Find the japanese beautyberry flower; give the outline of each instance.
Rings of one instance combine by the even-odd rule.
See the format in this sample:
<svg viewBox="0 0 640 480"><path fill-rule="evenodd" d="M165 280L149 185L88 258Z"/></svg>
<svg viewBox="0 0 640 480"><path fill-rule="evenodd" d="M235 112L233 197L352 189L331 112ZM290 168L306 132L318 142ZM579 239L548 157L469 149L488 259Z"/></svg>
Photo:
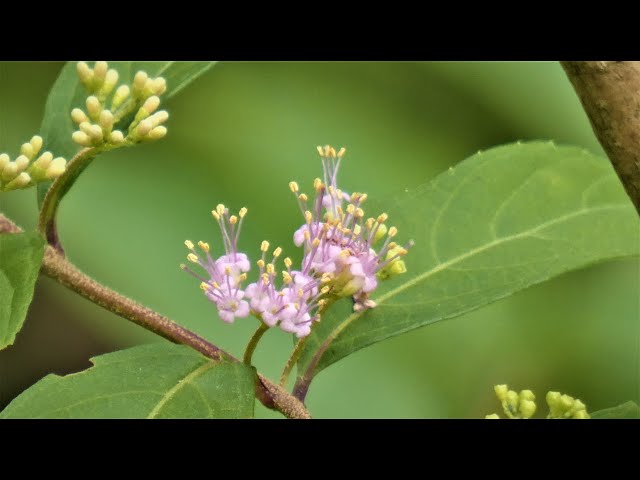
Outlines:
<svg viewBox="0 0 640 480"><path fill-rule="evenodd" d="M331 146L318 147L323 167L323 180L317 178L314 183L315 198L311 203L306 194L300 193L297 182L290 182L289 187L296 196L305 222L293 235L294 245L305 248L302 262L298 269L292 269L291 258L284 258L285 269L278 274L276 264L283 250L277 247L268 262L269 242L263 241L261 245L261 257L257 262L259 270L258 279L242 290L242 284L250 267L249 257L237 250L237 242L246 209L241 209L238 217L230 216L224 205L219 205L212 213L219 224L226 253L214 261L210 255L208 243L199 242L199 247L206 254L204 259L195 254L193 242L184 242L191 251L187 259L198 264L207 272L209 279L202 277L183 266L191 274L202 281L201 286L206 295L217 307L223 321L230 323L251 313L269 327L279 326L282 330L303 338L310 333L314 322L319 321L324 310L340 297L353 297L355 311L375 307L375 303L368 298L380 281L405 272L406 268L401 258L413 242L401 247L392 240L397 234L396 227L386 227L387 213L366 219L362 207L368 195L362 193L347 194L338 187L337 175L345 148L337 152ZM384 238L377 251L373 246Z"/></svg>

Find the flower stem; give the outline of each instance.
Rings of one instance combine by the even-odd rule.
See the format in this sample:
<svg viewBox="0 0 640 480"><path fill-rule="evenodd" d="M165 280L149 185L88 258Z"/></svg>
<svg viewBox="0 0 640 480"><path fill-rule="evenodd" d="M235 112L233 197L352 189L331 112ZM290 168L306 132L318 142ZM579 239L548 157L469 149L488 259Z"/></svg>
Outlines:
<svg viewBox="0 0 640 480"><path fill-rule="evenodd" d="M280 386L286 389L286 385L293 367L297 362L303 350L309 335L308 335L298 340L291 355L287 361L281 376L280 381Z"/></svg>
<svg viewBox="0 0 640 480"><path fill-rule="evenodd" d="M260 324L247 345L243 359L243 362L247 365L251 365L252 356L256 348L259 341L267 330L270 328L260 320Z"/></svg>
<svg viewBox="0 0 640 480"><path fill-rule="evenodd" d="M39 225L39 230L45 237L48 243L61 253L63 252L61 244L58 237L56 223L56 217L60 202L65 195L82 172L90 163L101 150L97 147L89 147L81 150L68 162L65 172L56 179L52 184L46 195L40 212Z"/></svg>

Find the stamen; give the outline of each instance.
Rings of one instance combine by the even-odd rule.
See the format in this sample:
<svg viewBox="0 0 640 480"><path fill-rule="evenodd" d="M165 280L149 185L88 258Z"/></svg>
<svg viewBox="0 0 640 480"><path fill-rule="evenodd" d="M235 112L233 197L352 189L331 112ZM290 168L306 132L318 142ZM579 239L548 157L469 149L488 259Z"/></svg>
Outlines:
<svg viewBox="0 0 640 480"><path fill-rule="evenodd" d="M269 242L265 240L261 244L260 250L263 252L264 252L268 251L269 247Z"/></svg>
<svg viewBox="0 0 640 480"><path fill-rule="evenodd" d="M299 186L296 181L292 181L289 183L289 187L292 192L293 193L297 193L299 190Z"/></svg>
<svg viewBox="0 0 640 480"><path fill-rule="evenodd" d="M242 207L239 212L239 214L238 214L241 219L247 214L248 210L246 207Z"/></svg>
<svg viewBox="0 0 640 480"><path fill-rule="evenodd" d="M210 247L208 243L201 241L199 241L198 244L199 247L204 251L208 253L210 251Z"/></svg>
<svg viewBox="0 0 640 480"><path fill-rule="evenodd" d="M184 244L189 250L193 250L194 248L194 243L189 240L185 240Z"/></svg>
<svg viewBox="0 0 640 480"><path fill-rule="evenodd" d="M187 256L188 260L193 263L198 263L198 256L192 253L189 253Z"/></svg>

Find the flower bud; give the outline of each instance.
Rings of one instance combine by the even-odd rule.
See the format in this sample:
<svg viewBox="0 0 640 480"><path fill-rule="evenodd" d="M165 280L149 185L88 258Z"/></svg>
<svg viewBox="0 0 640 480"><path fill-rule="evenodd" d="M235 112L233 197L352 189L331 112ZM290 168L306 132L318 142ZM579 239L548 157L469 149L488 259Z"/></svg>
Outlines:
<svg viewBox="0 0 640 480"><path fill-rule="evenodd" d="M4 190L7 191L22 188L28 185L31 181L31 177L26 172L22 172L6 185L5 184Z"/></svg>
<svg viewBox="0 0 640 480"><path fill-rule="evenodd" d="M53 160L47 169L46 174L46 178L51 179L56 178L64 172L66 168L66 161L63 157L58 157Z"/></svg>
<svg viewBox="0 0 640 480"><path fill-rule="evenodd" d="M25 170L29 164L30 163L30 159L26 156L24 155L20 155L15 159L15 163L17 168L17 172L19 173Z"/></svg>
<svg viewBox="0 0 640 480"><path fill-rule="evenodd" d="M124 137L122 132L118 130L115 130L110 133L109 139L112 144L119 144L123 142L124 142Z"/></svg>
<svg viewBox="0 0 640 480"><path fill-rule="evenodd" d="M43 145L43 140L41 136L37 135L36 135L31 138L30 143L32 145L34 153L34 156L38 154L40 151Z"/></svg>
<svg viewBox="0 0 640 480"><path fill-rule="evenodd" d="M1 177L3 181L9 181L15 178L18 173L18 169L16 163L14 162L9 162L4 166Z"/></svg>
<svg viewBox="0 0 640 480"><path fill-rule="evenodd" d="M164 137L167 133L167 128L163 126L159 126L154 128L148 133L147 138L151 140L158 140Z"/></svg>
<svg viewBox="0 0 640 480"><path fill-rule="evenodd" d="M0 153L0 174L1 174L5 166L11 162L10 158L6 153L2 153L1 155Z"/></svg>
<svg viewBox="0 0 640 480"><path fill-rule="evenodd" d="M71 117L73 121L77 124L80 124L85 122L89 122L90 119L88 117L85 113L85 112L78 108L74 108L71 113Z"/></svg>
<svg viewBox="0 0 640 480"><path fill-rule="evenodd" d="M92 145L92 141L90 137L85 133L81 131L75 131L72 135L72 140L76 143L82 146L88 147Z"/></svg>
<svg viewBox="0 0 640 480"><path fill-rule="evenodd" d="M107 71L104 82L101 89L100 88L100 93L103 98L109 95L113 90L118 81L119 76L117 70L111 69Z"/></svg>
<svg viewBox="0 0 640 480"><path fill-rule="evenodd" d="M111 108L113 110L117 109L130 95L130 90L128 86L122 85L116 89L116 91L112 99Z"/></svg>
<svg viewBox="0 0 640 480"><path fill-rule="evenodd" d="M148 114L149 115L155 112L159 106L160 105L160 101L159 97L154 95L154 96L149 97L144 103L142 107Z"/></svg>
<svg viewBox="0 0 640 480"><path fill-rule="evenodd" d="M89 86L93 79L94 73L92 69L88 66L86 62L78 62L76 67L78 76L81 82L87 87Z"/></svg>
<svg viewBox="0 0 640 480"><path fill-rule="evenodd" d="M86 102L87 110L91 119L95 121L99 118L99 115L102 109L101 105L97 97L92 95L87 98Z"/></svg>
<svg viewBox="0 0 640 480"><path fill-rule="evenodd" d="M95 79L96 84L99 88L104 83L108 69L108 64L104 61L99 61L95 63L93 71Z"/></svg>

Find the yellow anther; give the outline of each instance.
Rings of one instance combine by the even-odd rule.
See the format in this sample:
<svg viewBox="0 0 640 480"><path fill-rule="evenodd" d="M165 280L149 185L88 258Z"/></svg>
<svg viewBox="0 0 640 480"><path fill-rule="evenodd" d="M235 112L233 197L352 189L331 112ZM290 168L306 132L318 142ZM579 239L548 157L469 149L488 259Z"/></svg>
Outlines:
<svg viewBox="0 0 640 480"><path fill-rule="evenodd" d="M298 197L301 201L306 202L308 200L308 196L305 194L303 193L298 196Z"/></svg>
<svg viewBox="0 0 640 480"><path fill-rule="evenodd" d="M381 224L382 223L383 223L388 219L388 215L385 213L381 213L377 218L377 222Z"/></svg>
<svg viewBox="0 0 640 480"><path fill-rule="evenodd" d="M274 274L275 272L275 267L272 263L268 263L270 264L267 264L266 269L268 274Z"/></svg>
<svg viewBox="0 0 640 480"><path fill-rule="evenodd" d="M341 147L339 151L337 153L337 157L341 157L345 154L346 150L346 148L345 147Z"/></svg>
<svg viewBox="0 0 640 480"><path fill-rule="evenodd" d="M354 216L357 218L362 218L364 216L364 212L362 208L356 208Z"/></svg>
<svg viewBox="0 0 640 480"><path fill-rule="evenodd" d="M269 275L267 273L263 273L261 276L262 281L264 285L267 285L269 282Z"/></svg>
<svg viewBox="0 0 640 480"><path fill-rule="evenodd" d="M314 240L312 242L312 246L313 248L317 248L320 244L321 242L319 238L314 238Z"/></svg>
<svg viewBox="0 0 640 480"><path fill-rule="evenodd" d="M333 186L329 185L327 188L328 193L332 196L334 196L336 195L335 188L334 190Z"/></svg>
<svg viewBox="0 0 640 480"><path fill-rule="evenodd" d="M365 227L370 230L371 230L375 221L375 219L374 218L370 218L365 221Z"/></svg>
<svg viewBox="0 0 640 480"><path fill-rule="evenodd" d="M267 252L269 248L269 242L265 240L263 241L262 241L260 249L263 252Z"/></svg>
<svg viewBox="0 0 640 480"><path fill-rule="evenodd" d="M314 181L313 186L314 184L314 189L318 192L322 190L324 187L324 185L322 181L318 178L317 177Z"/></svg>
<svg viewBox="0 0 640 480"><path fill-rule="evenodd" d="M393 226L389 228L388 232L388 236L392 238L397 235L397 228L394 226Z"/></svg>
<svg viewBox="0 0 640 480"><path fill-rule="evenodd" d="M214 288L219 290L220 288L220 287L219 283L218 283L214 281L213 283L212 281L212 284Z"/></svg>
<svg viewBox="0 0 640 480"><path fill-rule="evenodd" d="M262 269L265 267L265 264L264 260L260 259L256 262L258 266L258 267Z"/></svg>
<svg viewBox="0 0 640 480"><path fill-rule="evenodd" d="M239 277L239 281L241 282L246 280L247 279L247 275L246 273L242 273Z"/></svg>
<svg viewBox="0 0 640 480"><path fill-rule="evenodd" d="M306 229L303 233L303 236L306 241L309 241L310 239L310 232L307 230Z"/></svg>
<svg viewBox="0 0 640 480"><path fill-rule="evenodd" d="M322 157L324 156L323 149L321 146L317 146L317 150L320 156Z"/></svg>
<svg viewBox="0 0 640 480"><path fill-rule="evenodd" d="M356 236L360 235L361 231L362 230L360 225L355 225L353 231L354 235Z"/></svg>
<svg viewBox="0 0 640 480"><path fill-rule="evenodd" d="M359 199L360 203L362 203L366 201L368 197L368 194L364 193L360 195Z"/></svg>
<svg viewBox="0 0 640 480"><path fill-rule="evenodd" d="M288 257L287 256L284 260L284 263L287 268L290 268L292 264L292 260Z"/></svg>
<svg viewBox="0 0 640 480"><path fill-rule="evenodd" d="M231 225L235 225L238 221L238 220L237 216L233 215L229 217L229 222Z"/></svg>
<svg viewBox="0 0 640 480"><path fill-rule="evenodd" d="M338 255L344 258L350 256L350 251L347 249L343 249Z"/></svg>
<svg viewBox="0 0 640 480"><path fill-rule="evenodd" d="M284 283L289 284L291 283L293 279L292 278L290 274L286 271L282 271L282 274Z"/></svg>
<svg viewBox="0 0 640 480"><path fill-rule="evenodd" d="M312 213L308 210L304 212L304 214L305 220L307 224L311 224L313 219L313 217Z"/></svg>
<svg viewBox="0 0 640 480"><path fill-rule="evenodd" d="M347 207L346 209L347 213L351 214L352 216L356 209L356 207L351 202Z"/></svg>
<svg viewBox="0 0 640 480"><path fill-rule="evenodd" d="M322 299L317 302L319 307L321 307L327 304L328 302L328 300L326 299Z"/></svg>
<svg viewBox="0 0 640 480"><path fill-rule="evenodd" d="M325 294L329 292L330 291L330 287L329 286L325 286L319 291L323 294Z"/></svg>
<svg viewBox="0 0 640 480"><path fill-rule="evenodd" d="M390 242L388 246L389 250L394 249L396 248L398 244L395 242Z"/></svg>
<svg viewBox="0 0 640 480"><path fill-rule="evenodd" d="M211 211L213 217L218 221L220 220L220 215L214 210Z"/></svg>
<svg viewBox="0 0 640 480"><path fill-rule="evenodd" d="M244 217L248 211L249 210L245 207L242 207L239 212L239 214L238 214L241 219L244 218Z"/></svg>
<svg viewBox="0 0 640 480"><path fill-rule="evenodd" d="M299 186L297 182L293 181L291 181L290 183L289 181L289 186L290 190L294 193L297 193L299 190Z"/></svg>
<svg viewBox="0 0 640 480"><path fill-rule="evenodd" d="M189 253L187 257L190 262L194 263L198 263L198 256L192 253Z"/></svg>
<svg viewBox="0 0 640 480"><path fill-rule="evenodd" d="M227 276L231 275L231 268L232 267L228 266L226 267L225 268L225 273Z"/></svg>
<svg viewBox="0 0 640 480"><path fill-rule="evenodd" d="M333 147L329 147L329 152L328 152L332 158L336 158L336 152L334 148Z"/></svg>
<svg viewBox="0 0 640 480"><path fill-rule="evenodd" d="M211 287L208 283L202 282L200 284L200 288L204 291L206 291L210 289Z"/></svg>
<svg viewBox="0 0 640 480"><path fill-rule="evenodd" d="M226 206L225 208L224 204L219 204L216 206L216 210L219 215L222 216L225 214Z"/></svg>
<svg viewBox="0 0 640 480"><path fill-rule="evenodd" d="M185 240L184 244L189 250L193 250L194 246L193 242L192 242L189 240Z"/></svg>
<svg viewBox="0 0 640 480"><path fill-rule="evenodd" d="M302 288L299 288L297 294L299 298L302 298L304 296L304 292Z"/></svg>
<svg viewBox="0 0 640 480"><path fill-rule="evenodd" d="M201 241L200 242L199 240L198 245L203 251L208 252L210 251L210 247L208 243Z"/></svg>
<svg viewBox="0 0 640 480"><path fill-rule="evenodd" d="M274 250L273 255L274 257L278 257L280 256L282 252L282 248L280 247L278 247Z"/></svg>

